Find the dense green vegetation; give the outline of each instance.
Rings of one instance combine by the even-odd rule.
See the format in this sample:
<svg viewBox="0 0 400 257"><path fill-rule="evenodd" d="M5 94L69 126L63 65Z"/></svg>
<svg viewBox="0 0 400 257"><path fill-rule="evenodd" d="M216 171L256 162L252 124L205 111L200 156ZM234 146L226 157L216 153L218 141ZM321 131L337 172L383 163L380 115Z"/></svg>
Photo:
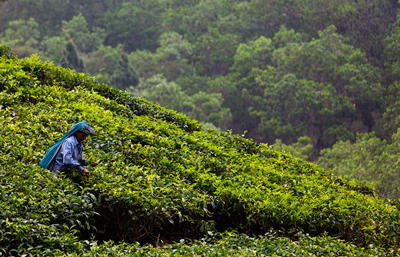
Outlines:
<svg viewBox="0 0 400 257"><path fill-rule="evenodd" d="M336 143L332 149L323 150L323 156L317 161L323 168L330 168L334 172L348 178L371 183L376 189L379 195L386 198L398 199L400 187L398 178L400 177L400 164L398 155L400 152L400 128L397 133L393 135L392 144L388 144L375 136L374 133L362 135L357 140L355 144L351 144L349 141Z"/></svg>
<svg viewBox="0 0 400 257"><path fill-rule="evenodd" d="M184 255L207 255L213 252L247 254L275 252L313 254L317 255L321 252L372 255L389 253L397 249L400 226L399 210L394 206L374 197L373 188L335 176L309 163L229 132L203 131L198 123L184 116L98 83L86 75L41 62L35 57L20 60L1 47L0 67L1 149L0 245L3 255L18 255L23 253L100 254L108 252L127 253L172 254L177 251ZM100 161L101 165L93 169L90 181L79 173L66 174L57 179L51 173L41 170L38 163L48 148L73 124L81 120L87 120L96 128L97 134L86 143L87 159ZM176 242L184 238L198 239L188 246L184 241L159 248L128 243L113 246L111 241L150 243L154 245ZM249 235L229 234L213 234L232 230ZM233 245L241 245L240 251Z"/></svg>
<svg viewBox="0 0 400 257"><path fill-rule="evenodd" d="M0 139L3 146L0 150L0 208L0 252L8 256L27 254L87 255L113 253L121 255L147 253L155 256L161 254L171 255L178 253L185 255L235 254L252 256L258 253L329 255L344 254L351 256L362 255L372 256L396 253L399 245L400 217L397 207L376 197L371 187L335 176L313 164L278 151L230 132L203 131L199 123L177 113L97 82L86 75L39 61L36 57L19 59L12 55L6 47L0 47L0 70ZM83 174L74 172L55 178L52 173L43 171L38 165L46 150L75 123L82 120L88 121L97 129L96 136L88 139L85 149L87 159L100 161L101 166L91 167L92 175L88 180Z"/></svg>
<svg viewBox="0 0 400 257"><path fill-rule="evenodd" d="M133 1L50 1L14 0L1 4L0 39L3 44L10 46L17 55L25 57L37 52L42 59L92 75L99 81L131 92L164 106L186 114L190 117L224 130L229 129L238 134L248 131L246 136L258 141L272 143L278 138L286 144L296 143L298 138L307 136L312 139L313 152L309 159L316 160L321 150L330 147L339 140L355 140L357 133L369 133L374 131L379 138L390 141L399 124L398 89L399 25L397 20L398 0L342 1L313 0L289 1L198 0L184 1L167 0Z"/></svg>
<svg viewBox="0 0 400 257"><path fill-rule="evenodd" d="M0 151L2 195L0 225L0 247L5 254L8 250L40 252L39 246L62 253L94 255L108 250L133 253L143 251L150 255L196 252L200 255L211 255L216 251L243 255L283 247L287 254L321 254L322 249L305 246L310 242L335 245L333 249L359 254L373 255L386 254L398 246L398 219L394 206L399 207L400 95L400 29L399 0L313 0L271 0L259 1L230 0L66 1L0 0L0 44L10 46L15 56L4 46L0 47L0 78L1 144L6 146ZM74 123L86 119L102 131L87 144L93 159L106 160L91 181L86 181L76 174L54 181L49 174L42 174L36 165L48 147ZM185 237L194 240L158 248L153 246L178 240ZM247 244L242 253L233 247L238 241ZM51 199L55 194L64 203L57 207ZM118 242L124 239L128 244L111 245L110 239ZM61 215L43 218L55 209ZM41 198L49 200L41 205L35 202ZM327 212L316 207L329 205ZM35 191L33 198L21 197ZM364 215L353 213L353 209L360 209ZM150 246L129 243L136 242L154 244ZM370 199L375 194L385 201ZM240 233L218 234L227 230ZM358 248L371 243L371 249ZM373 201L372 207L366 207L367 201ZM314 161L318 167L302 160ZM256 237L270 232L268 237ZM36 235L27 240L28 233Z"/></svg>
<svg viewBox="0 0 400 257"><path fill-rule="evenodd" d="M0 5L1 17L0 39L3 44L10 46L19 57L26 57L37 52L42 59L92 75L98 81L126 90L167 107L186 114L190 117L225 130L229 129L238 134L248 131L246 136L258 141L272 143L278 138L286 144L296 143L299 137L310 136L313 149L311 159L316 160L321 149L330 147L339 140L355 140L356 133L375 132L378 137L389 141L398 128L398 98L394 98L390 88L397 87L399 30L396 16L399 5L397 0L351 1L304 0L294 1L193 0L189 1L162 0L134 1L51 1L13 0Z"/></svg>
<svg viewBox="0 0 400 257"><path fill-rule="evenodd" d="M316 163L322 154L334 172L349 177L360 177L348 169L341 169L338 161L330 158L341 158L345 156L328 154L330 148L346 147L339 141L355 143L359 134L372 134L389 146L400 125L399 49L400 33L398 17L399 0L354 1L350 0L298 0L294 1L278 0L253 1L235 0L205 0L93 1L13 0L0 3L0 42L11 47L18 56L23 57L38 54L40 59L93 76L98 81L126 91L184 114L209 128L222 131L229 129L235 134L242 134L258 142L273 144L277 142L277 149L286 149L295 155L304 138L310 139L300 156ZM399 171L392 164L379 169L380 180L389 180ZM378 191L382 197L400 199L399 189L394 183L392 188ZM381 165L384 154L371 159L371 167ZM382 184L373 176L369 176L372 186ZM358 165L356 159L363 158L353 154L354 166ZM365 153L370 156L384 152Z"/></svg>

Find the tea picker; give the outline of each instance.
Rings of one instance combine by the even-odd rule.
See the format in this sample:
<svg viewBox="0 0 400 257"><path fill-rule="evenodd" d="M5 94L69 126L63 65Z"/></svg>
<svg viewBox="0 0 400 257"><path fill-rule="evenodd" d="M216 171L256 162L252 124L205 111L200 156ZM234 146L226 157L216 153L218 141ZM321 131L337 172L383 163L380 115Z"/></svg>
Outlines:
<svg viewBox="0 0 400 257"><path fill-rule="evenodd" d="M94 135L95 131L87 122L83 121L72 126L70 130L58 141L49 149L40 163L40 167L50 170L54 174L58 174L63 171L67 168L77 169L81 169L89 179L91 173L84 167L88 164L86 160L83 156L83 142L88 135ZM93 162L93 166L98 166L97 162Z"/></svg>

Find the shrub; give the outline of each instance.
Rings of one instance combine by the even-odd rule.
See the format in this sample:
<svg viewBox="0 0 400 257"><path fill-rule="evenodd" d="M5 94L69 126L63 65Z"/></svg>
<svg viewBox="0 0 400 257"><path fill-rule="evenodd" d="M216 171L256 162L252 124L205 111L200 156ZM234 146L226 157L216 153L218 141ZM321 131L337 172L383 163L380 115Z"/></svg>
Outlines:
<svg viewBox="0 0 400 257"><path fill-rule="evenodd" d="M139 249L136 242L156 244L160 242L169 243L185 238L201 240L206 234L233 230L250 235L263 235L271 230L282 231L277 245L302 231L318 238L321 245L334 243L333 248L340 252L340 247L371 246L371 251L388 253L398 247L399 223L399 211L395 206L375 197L373 188L335 176L317 166L229 132L203 131L198 123L182 115L96 82L85 75L38 61L36 57L20 60L2 56L0 60L0 141L3 146L0 150L1 175L0 206L0 245L4 254L13 255L48 253L61 254L106 253L108 247L115 249L111 241L123 241L133 245L119 244L116 249L134 249L142 251L153 251L151 247ZM96 135L87 139L85 150L86 159L100 161L101 166L88 168L93 172L89 181L81 173L69 172L54 178L52 174L39 168L38 164L48 148L74 124L84 119L96 128ZM229 243L252 241L245 236L239 236L232 239L222 239ZM254 239L264 251L269 237ZM187 249L180 244L165 247L167 252L175 247ZM313 253L311 248L305 248L308 252ZM292 251L302 251L300 247Z"/></svg>

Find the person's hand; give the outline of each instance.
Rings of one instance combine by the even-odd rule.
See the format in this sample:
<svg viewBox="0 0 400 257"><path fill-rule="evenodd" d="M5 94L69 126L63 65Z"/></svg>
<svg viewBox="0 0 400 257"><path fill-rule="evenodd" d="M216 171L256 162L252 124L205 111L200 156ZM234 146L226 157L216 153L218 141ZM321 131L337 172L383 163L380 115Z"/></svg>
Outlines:
<svg viewBox="0 0 400 257"><path fill-rule="evenodd" d="M99 164L95 161L96 162L93 162L92 166L95 167Z"/></svg>
<svg viewBox="0 0 400 257"><path fill-rule="evenodd" d="M90 173L86 168L83 170L85 174L89 179L90 177Z"/></svg>

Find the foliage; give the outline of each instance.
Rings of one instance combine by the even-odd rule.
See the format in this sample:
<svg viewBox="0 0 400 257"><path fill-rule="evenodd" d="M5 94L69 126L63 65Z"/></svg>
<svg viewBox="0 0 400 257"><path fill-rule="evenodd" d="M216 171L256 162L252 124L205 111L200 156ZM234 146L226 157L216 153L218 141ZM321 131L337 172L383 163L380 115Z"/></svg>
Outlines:
<svg viewBox="0 0 400 257"><path fill-rule="evenodd" d="M172 109L184 113L190 113L193 111L194 107L193 103L185 93L181 90L180 86L173 82L168 82L166 78L164 78L162 74L158 74L150 78L140 85L139 84L140 95L148 100L159 104L167 108Z"/></svg>
<svg viewBox="0 0 400 257"><path fill-rule="evenodd" d="M396 131L396 104L389 89L397 80L398 31L397 12L400 6L397 0L354 1L350 0L301 0L295 1L277 0L253 1L231 0L197 0L101 1L50 1L15 0L0 4L1 41L9 45L22 57L39 54L41 59L89 74L101 83L105 83L117 88L141 94L137 87L159 73L181 91L178 95L208 94L208 102L213 102L217 93L221 106L211 113L185 114L204 123L218 122L212 126L231 129L235 134L248 130L247 136L261 142L274 143L278 138L286 144L295 143L298 137L307 136L312 139L313 159L317 158L321 149L331 146L339 140L353 140L356 133L376 132L377 136L389 140ZM225 110L223 115L230 113L232 117L219 121L210 121L221 115L221 109ZM303 87L316 92L306 97ZM202 106L194 106L195 110L203 110ZM294 91L292 95L287 93L289 89ZM218 86L222 80L225 86Z"/></svg>
<svg viewBox="0 0 400 257"><path fill-rule="evenodd" d="M335 174L344 176L349 179L353 179L371 184L382 198L400 199L400 185L397 179L400 171L398 154L400 150L400 130L393 136L391 145L384 140L377 138L374 133L359 135L356 142L353 145L350 141L336 143L331 149L323 149L321 158L317 161L319 165L327 169L331 169Z"/></svg>
<svg viewBox="0 0 400 257"><path fill-rule="evenodd" d="M387 90L388 92L386 99L385 99L387 103L386 106L386 110L383 116L383 130L385 131L384 135L393 135L397 130L400 126L400 98L398 97L400 94L400 85L398 81L397 81L390 85ZM390 140L390 138L387 139Z"/></svg>
<svg viewBox="0 0 400 257"><path fill-rule="evenodd" d="M162 13L163 9L163 1L151 0L142 2L138 1L123 2L117 5L115 10L110 9L105 12L104 16L104 24L107 35L105 39L105 45L116 46L123 42L124 44L124 48L130 51L138 49L145 49L154 50L156 47L157 39L160 35L162 31L159 26L161 17L163 17Z"/></svg>
<svg viewBox="0 0 400 257"><path fill-rule="evenodd" d="M169 252L178 249L183 255L190 251L212 251L220 249L228 253L249 254L255 251L266 252L281 248L282 254L302 252L313 254L348 251L354 254L387 254L397 251L400 219L397 207L376 197L372 187L338 177L312 164L230 132L203 131L197 121L121 91L96 82L86 75L39 61L35 56L20 60L5 55L0 57L0 139L3 146L0 150L0 207L0 244L2 253L9 255L31 255L56 254L87 255L117 252L154 251L152 247L138 248L138 243L170 243L184 238L199 239L193 245L193 250L183 242L157 250ZM99 161L101 165L90 168L92 176L88 180L82 174L71 171L57 177L37 166L47 149L75 123L84 119L96 128L96 135L86 142L85 155L89 161ZM215 238L202 249L195 248L207 234L232 230L254 236L225 234L225 239ZM261 236L271 231L281 231L279 236ZM229 248L224 245L243 244L245 248ZM299 236L301 231L314 237ZM115 245L110 240L123 243Z"/></svg>
<svg viewBox="0 0 400 257"><path fill-rule="evenodd" d="M80 13L79 15L75 16L69 21L62 21L62 30L66 38L71 39L77 47L78 51L82 53L89 53L97 50L101 46L104 41L105 33L104 29L99 28L95 27L91 29L92 31L89 30L88 23L83 15Z"/></svg>
<svg viewBox="0 0 400 257"><path fill-rule="evenodd" d="M336 32L334 27L330 27L319 33L320 38L309 41L300 41L303 36L283 28L272 40L262 37L245 45L240 45L235 56L235 63L232 67L236 74L227 78L236 86L234 101L228 94L223 94L229 104L232 112L244 129L249 130L249 137L259 136L263 141L271 143L277 138L282 139L284 143L289 144L294 143L296 139L302 136L307 136L311 138L314 149L314 156L318 156L318 150L332 145L338 140L351 139L353 134L358 131L370 132L377 119L373 119L383 102L379 80L380 70L370 65L360 51L343 42L343 38Z"/></svg>
<svg viewBox="0 0 400 257"><path fill-rule="evenodd" d="M8 27L5 31L0 34L0 39L1 37L2 44L12 47L15 54L21 57L27 57L35 52L35 48L38 46L39 42L38 42L40 34L38 30L38 24L32 17L26 21L22 20L18 20L10 21Z"/></svg>
<svg viewBox="0 0 400 257"><path fill-rule="evenodd" d="M10 48L6 46L2 45L0 45L0 56L2 56L8 59L12 59L17 57L12 53Z"/></svg>
<svg viewBox="0 0 400 257"><path fill-rule="evenodd" d="M94 76L98 82L112 85L115 87L123 90L129 88L134 88L138 85L139 81L138 75L132 67L129 61L128 57L123 51L121 46L114 48L101 45L96 51L90 53L89 58L86 62L87 64L87 70L90 74Z"/></svg>
<svg viewBox="0 0 400 257"><path fill-rule="evenodd" d="M98 254L111 254L117 256L178 256L261 256L335 256L385 256L385 253L377 249L363 249L347 243L327 237L312 237L299 233L296 240L291 240L287 238L277 236L276 233L270 233L256 238L245 235L231 232L209 236L208 238L192 242L183 239L173 244L161 247L145 246L122 244L116 245L111 242L106 242L104 245L92 244L90 251L85 252L80 256L92 256ZM70 254L69 256L76 256L76 254Z"/></svg>
<svg viewBox="0 0 400 257"><path fill-rule="evenodd" d="M65 51L60 51L61 49L65 49L69 39L63 36L55 36L50 38L47 37L42 41L39 52L42 60L48 61L52 62L57 65L61 65L62 58ZM71 40L70 43L72 44Z"/></svg>
<svg viewBox="0 0 400 257"><path fill-rule="evenodd" d="M231 119L231 115L229 109L222 107L223 99L221 95L216 93L210 94L201 91L191 96L182 91L180 86L173 82L168 83L166 79L160 74L158 74L145 81L145 82L139 85L138 89L141 93L136 93L148 100L155 102L167 108L173 109L179 112L184 113L190 117L199 120L203 122L212 124L218 128L225 130L227 129Z"/></svg>
<svg viewBox="0 0 400 257"><path fill-rule="evenodd" d="M212 77L218 75L224 75L228 73L233 63L233 57L237 47L238 40L236 35L228 34L221 34L218 29L214 28L208 28L208 31L199 37L195 45L195 52L192 59L198 75L203 76L208 76ZM215 2L214 0L209 2Z"/></svg>
<svg viewBox="0 0 400 257"><path fill-rule="evenodd" d="M62 52L62 56L60 61L62 66L62 67L76 70L78 72L83 72L85 68L82 58L79 55L73 42L68 42L65 47L65 48Z"/></svg>
<svg viewBox="0 0 400 257"><path fill-rule="evenodd" d="M273 149L288 152L292 155L306 160L310 158L312 155L312 151L311 138L310 138L306 136L298 138L298 142L295 143L291 145L286 145L279 139L277 139L273 145L272 144Z"/></svg>
<svg viewBox="0 0 400 257"><path fill-rule="evenodd" d="M160 36L157 43L161 46L157 48L157 53L160 57L160 59L157 66L161 68L160 72L170 81L175 80L180 77L185 76L189 76L196 73L193 69L188 63L188 58L191 56L193 49L192 45L180 35L174 32L169 33L164 33ZM154 66L152 70L154 71Z"/></svg>
<svg viewBox="0 0 400 257"><path fill-rule="evenodd" d="M236 177L227 171L259 172L268 177L271 165L262 154L250 161L239 154L259 154L254 142L237 137L233 148L222 139L218 144L230 154L222 156L209 156L211 160L199 158L200 153L208 156L208 150L193 153L191 144L182 150L182 142L192 142L174 130L195 134L214 153L222 152L214 144L221 134L216 131L228 129L260 142L274 144L274 149L283 149L294 156L316 161L321 152L320 164L338 174L372 184L383 198L398 198L397 172L398 130L400 124L399 44L398 0L332 0L264 1L216 0L84 1L14 0L0 3L0 42L10 46L18 56L27 57L37 53L41 59L80 72L85 72L94 78L39 62L36 57L18 62L8 48L0 45L1 67L0 91L8 92L1 95L0 110L4 113L1 143L7 146L3 160L14 159L34 184L26 185L19 181L20 188L36 188L37 174L38 156L20 160L34 152L34 146L21 147L15 143L13 151L5 138L16 133L10 124L23 120L46 127L51 120L59 133L80 119L71 115L76 112L82 118L96 120L95 125L105 129L111 135L127 128L121 125L112 130L111 121L127 124L131 132L142 136L133 139L129 136L119 138L102 135L107 144L123 145L130 140L143 146L132 154L135 161L125 159L115 163L119 168L97 168L98 175L116 169L120 175L126 172L120 167L131 166L134 174L150 170L152 175L182 169L191 174L178 179L188 179L207 194L203 199L209 214L193 207L193 214L208 216L204 219L196 217L185 221L178 231L192 231L178 235L193 238L206 232L195 233L199 227L207 230L231 228L262 235L269 227L281 227L282 220L297 231L304 230L319 235L325 228L329 234L364 244L383 231L379 226L372 229L375 220L359 221L363 218L355 214L348 223L346 215L332 214L336 219L322 211L321 217L310 216L302 209L294 210L282 200L283 212L276 214L272 207L255 201L250 193L238 194L247 190L238 180L243 179L245 185L275 187L261 178L240 177L224 191L216 181L222 177ZM20 224L27 224L23 231L34 234L28 244L20 247L20 252L38 246L61 249L62 253L90 247L89 235L93 232L100 241L108 235L116 240L139 238L144 242L154 242L158 232L171 240L177 237L171 227L183 223L169 218L174 211L146 216L146 202L128 200L117 206L123 210L114 223L107 219L113 213L101 204L79 210L87 212L85 217L71 215L82 224L87 221L92 228L86 230L76 221L43 219L7 221L11 232L5 236L13 244L19 240ZM154 121L155 135L161 130L167 138L159 139L169 146L157 153L156 139L139 133L131 122L132 117L149 128ZM134 215L143 218L143 234L133 234L122 227L136 223L125 218ZM282 152L277 152L264 145L273 159L296 165L303 162ZM85 96L88 104L70 107L56 100L64 98L75 102L74 94ZM300 203L299 193L308 191L292 183L287 198ZM102 183L90 192L95 197L108 195L112 182L105 188ZM157 103L163 108L100 84L105 83ZM40 120L27 116L42 108L41 103L51 106ZM371 193L369 186L352 182L339 182L354 185L358 191ZM59 135L54 131L46 145L38 146L42 153ZM16 138L32 138L30 124ZM113 148L109 153L131 157L131 152ZM18 199L7 191L2 196L14 204ZM268 193L252 192L261 199L268 198L276 192ZM68 117L68 122L61 123L51 112ZM192 159L180 159L170 152L179 151ZM129 214L126 209L139 207L144 212ZM93 199L78 187L65 192L78 191L87 198ZM240 225L232 225L231 216L237 214ZM14 209L24 214L29 213L22 204ZM75 182L83 181L77 174L67 178ZM193 175L205 170L204 181ZM136 163L141 157L153 164L142 163L136 167ZM153 220L164 221L170 226L152 224ZM48 233L50 241L42 239L40 232ZM94 113L108 118L110 122L101 121ZM99 233L94 231L100 224L107 224ZM190 188L184 180L178 189ZM144 145L151 145L147 152L143 154ZM263 222L262 215L269 218L266 226ZM19 176L7 169L4 174ZM67 232L61 225L74 227ZM244 164L234 163L228 158L236 159ZM279 187L279 192L287 192L286 187ZM125 199L135 194L128 190ZM163 107L171 108L186 115L179 114ZM321 225L323 217L331 221ZM373 133L360 135L355 144L357 133ZM49 96L53 104L41 96ZM224 199L217 204L212 199ZM46 205L46 211L56 207ZM38 137L47 131L33 134ZM399 206L394 200L387 203ZM100 152L101 159L108 154ZM356 229L363 225L362 232ZM228 133L223 136L234 137Z"/></svg>

